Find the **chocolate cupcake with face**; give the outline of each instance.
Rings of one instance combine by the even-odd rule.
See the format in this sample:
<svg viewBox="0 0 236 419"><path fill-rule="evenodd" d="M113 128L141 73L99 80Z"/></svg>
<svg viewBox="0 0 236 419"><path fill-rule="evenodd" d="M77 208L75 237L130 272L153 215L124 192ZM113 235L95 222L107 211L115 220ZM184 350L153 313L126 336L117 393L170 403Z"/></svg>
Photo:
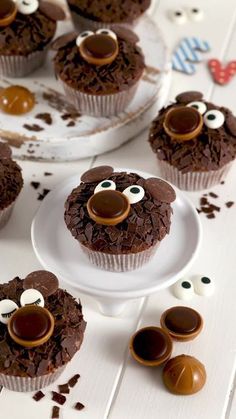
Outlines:
<svg viewBox="0 0 236 419"><path fill-rule="evenodd" d="M79 243L83 251L92 263L105 270L120 272L137 269L149 261L154 254L160 242L170 231L172 209L171 204L176 198L174 189L167 183L157 178L151 178L145 179L135 173L119 172L114 172L111 166L101 166L89 170L82 175L80 185L74 189L67 199L65 206L65 222L70 232Z"/></svg>
<svg viewBox="0 0 236 419"><path fill-rule="evenodd" d="M85 29L95 30L106 27L112 29L115 25L134 26L139 20L139 19L148 8L150 6L151 0L125 0L121 1L115 0L66 0L70 9L73 21L78 30Z"/></svg>
<svg viewBox="0 0 236 419"><path fill-rule="evenodd" d="M17 277L7 283L0 285L0 385L14 391L34 391L42 388L54 382L60 375L68 363L79 349L82 343L86 324L83 317L81 304L67 292L59 287L57 278L53 273L45 271L36 271L31 273L23 280Z"/></svg>
<svg viewBox="0 0 236 419"><path fill-rule="evenodd" d="M10 77L23 77L30 73L39 67L44 63L49 45L55 34L57 24L57 20L63 20L65 17L64 11L60 7L55 4L45 0L0 0L0 75Z"/></svg>
<svg viewBox="0 0 236 419"><path fill-rule="evenodd" d="M58 51L54 59L56 76L62 85L64 89L66 96L81 113L93 116L106 116L115 115L123 111L133 99L145 67L144 58L140 49L137 45L138 37L132 32L128 30L117 28L116 33L108 29L100 29L95 32L89 31L84 31L77 36L74 32L62 36L54 42L53 48Z"/></svg>
<svg viewBox="0 0 236 419"><path fill-rule="evenodd" d="M220 107L204 100L202 93L198 92L186 92L176 96L176 102L161 110L159 114L152 124L150 131L149 141L153 150L157 156L159 166L161 170L161 175L181 189L190 190L199 190L211 187L219 183L224 179L228 172L236 155L236 119L230 110L224 107Z"/></svg>
<svg viewBox="0 0 236 419"><path fill-rule="evenodd" d="M10 147L6 144L0 141L0 229L4 227L8 221L11 215L17 198L20 193L23 186L23 180L21 172L21 169L16 162L12 160L11 155L12 153Z"/></svg>

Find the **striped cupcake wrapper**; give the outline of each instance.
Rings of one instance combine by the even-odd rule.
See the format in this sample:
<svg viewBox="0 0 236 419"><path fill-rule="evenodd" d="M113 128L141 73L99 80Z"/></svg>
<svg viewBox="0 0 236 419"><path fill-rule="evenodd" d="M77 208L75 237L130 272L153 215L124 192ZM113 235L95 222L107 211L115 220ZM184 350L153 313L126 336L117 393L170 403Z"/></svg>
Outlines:
<svg viewBox="0 0 236 419"><path fill-rule="evenodd" d="M10 218L15 204L15 201L6 208L2 210L0 210L0 229L1 229L6 225Z"/></svg>
<svg viewBox="0 0 236 419"><path fill-rule="evenodd" d="M59 78L59 80L64 90L65 94L68 99L75 107L80 113L87 115L98 117L105 117L119 114L127 107L132 100L135 94L139 84L139 80L132 86L128 89L114 94L104 95L92 95L80 92L80 91L71 87L66 83Z"/></svg>
<svg viewBox="0 0 236 419"><path fill-rule="evenodd" d="M91 263L95 265L99 268L107 271L118 272L122 272L134 270L140 268L145 264L149 262L156 252L160 242L158 242L146 250L137 253L123 254L110 254L91 250L84 246L80 244L81 248L83 252L88 258Z"/></svg>
<svg viewBox="0 0 236 419"><path fill-rule="evenodd" d="M160 171L161 176L171 183L175 185L180 189L190 191L195 191L200 190L207 189L219 183L224 180L230 169L233 163L232 161L221 168L217 170L208 171L202 172L193 172L183 173L179 170L164 161L158 160L158 164Z"/></svg>
<svg viewBox="0 0 236 419"><path fill-rule="evenodd" d="M31 73L44 64L47 55L48 47L45 47L44 50L34 52L26 56L14 55L0 55L0 76L11 77L15 78L16 77L23 77Z"/></svg>
<svg viewBox="0 0 236 419"><path fill-rule="evenodd" d="M95 21L91 19L84 17L73 11L71 11L71 14L72 20L76 29L80 31L89 30L95 31L99 29L105 28L110 29L115 29L116 25L121 26L133 29L137 24L139 22L140 18L138 18L132 22L128 23L106 23Z"/></svg>
<svg viewBox="0 0 236 419"><path fill-rule="evenodd" d="M9 390L13 391L22 392L26 392L37 391L51 384L56 381L63 372L66 366L65 365L48 374L42 376L34 377L23 377L6 375L0 372L0 385L1 385Z"/></svg>

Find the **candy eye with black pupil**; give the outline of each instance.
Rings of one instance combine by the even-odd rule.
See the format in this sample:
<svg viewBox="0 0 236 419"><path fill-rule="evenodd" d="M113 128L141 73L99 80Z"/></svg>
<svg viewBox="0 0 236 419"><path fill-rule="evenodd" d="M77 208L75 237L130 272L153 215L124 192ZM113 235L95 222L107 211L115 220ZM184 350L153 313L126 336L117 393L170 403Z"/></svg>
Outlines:
<svg viewBox="0 0 236 419"><path fill-rule="evenodd" d="M187 20L187 16L185 11L181 9L177 9L179 10L171 10L169 13L169 17L172 22L177 24L180 25L185 24Z"/></svg>
<svg viewBox="0 0 236 419"><path fill-rule="evenodd" d="M204 14L202 10L196 7L192 8L189 8L188 10L188 14L191 20L197 22L202 20L204 16Z"/></svg>
<svg viewBox="0 0 236 419"><path fill-rule="evenodd" d="M123 193L128 199L130 203L130 204L134 204L142 200L145 194L145 192L143 188L141 186L137 185L131 185L124 190Z"/></svg>
<svg viewBox="0 0 236 419"><path fill-rule="evenodd" d="M225 118L224 114L221 111L217 110L210 110L204 114L204 122L207 127L211 129L217 129L221 127L224 124Z"/></svg>
<svg viewBox="0 0 236 419"><path fill-rule="evenodd" d="M186 301L189 300L193 297L194 293L194 289L193 286L192 281L188 280L183 280L183 279L179 281L173 286L173 293L177 299L184 300Z"/></svg>
<svg viewBox="0 0 236 419"><path fill-rule="evenodd" d="M80 34L76 39L76 45L79 47L84 40L86 38L90 36L94 35L94 32L90 31L85 31L81 33Z"/></svg>
<svg viewBox="0 0 236 419"><path fill-rule="evenodd" d="M193 283L194 289L197 294L201 296L211 296L214 292L215 288L215 284L209 277L197 275L193 277Z"/></svg>
<svg viewBox="0 0 236 419"><path fill-rule="evenodd" d="M10 318L15 311L19 308L17 304L13 301L9 299L5 299L0 301L0 322L4 324L7 324Z"/></svg>
<svg viewBox="0 0 236 419"><path fill-rule="evenodd" d="M44 298L43 296L38 290L34 289L26 289L21 295L20 299L20 303L22 307L30 305L38 305L36 306L44 307Z"/></svg>
<svg viewBox="0 0 236 419"><path fill-rule="evenodd" d="M96 31L96 34L100 34L109 36L115 40L117 40L117 36L116 35L112 30L106 29L100 29Z"/></svg>
<svg viewBox="0 0 236 419"><path fill-rule="evenodd" d="M94 193L95 193L105 190L116 190L116 185L114 181L110 180L105 180L101 182L100 182L96 187L94 191Z"/></svg>
<svg viewBox="0 0 236 419"><path fill-rule="evenodd" d="M39 1L37 0L18 0L16 1L18 12L19 12L25 15L29 15L35 13L37 10L39 6Z"/></svg>
<svg viewBox="0 0 236 419"><path fill-rule="evenodd" d="M189 107L191 107L197 109L200 114L202 115L206 112L207 108L206 104L203 102L198 101L194 101L186 105Z"/></svg>

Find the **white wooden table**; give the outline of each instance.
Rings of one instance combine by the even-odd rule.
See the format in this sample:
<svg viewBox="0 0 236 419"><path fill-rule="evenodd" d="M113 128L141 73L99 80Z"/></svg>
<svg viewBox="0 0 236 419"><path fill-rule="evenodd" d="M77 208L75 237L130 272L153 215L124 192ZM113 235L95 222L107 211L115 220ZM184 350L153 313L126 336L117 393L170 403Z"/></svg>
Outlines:
<svg viewBox="0 0 236 419"><path fill-rule="evenodd" d="M88 323L83 347L59 381L63 383L76 372L81 373L81 380L71 395L61 413L62 419L73 419L79 417L86 419L205 419L236 418L235 374L236 362L236 331L235 327L236 311L235 299L236 295L236 265L235 248L236 226L236 205L229 209L223 204L230 200L236 200L236 165L227 179L226 184L217 186L212 190L220 196L216 201L222 208L216 219L210 220L201 214L204 234L201 252L190 273L200 273L214 278L216 285L216 293L209 299L196 296L188 305L200 311L205 321L204 330L197 339L191 342L175 344L174 355L183 353L195 356L205 364L208 377L206 385L202 391L194 396L183 397L170 395L163 386L161 378L161 369L150 369L139 366L131 359L127 349L130 336L139 326L159 324L160 315L166 308L182 303L173 297L168 289L148 298L131 303L121 317L117 318L104 317L98 312L96 304L90 297L76 293L82 300L85 317ZM37 193L29 183L34 180L41 182L41 187L50 189L67 176L82 172L90 167L101 164L135 168L158 174L155 157L147 142L148 131L145 131L120 149L100 157L72 163L50 163L20 162L25 180L25 187L18 201L11 221L7 227L0 232L0 282L8 281L18 274L21 278L31 271L41 268L31 248L30 227L33 216L40 203L37 199ZM161 0L154 16L164 33L167 42L172 49L180 37L187 35L197 35L210 42L212 50L206 57L212 58L216 57L225 61L236 59L236 7L235 0L201 0L195 1ZM199 64L196 75L190 76L174 73L170 99L183 90L201 90L213 102L228 106L236 113L236 77L226 86L218 86L212 82L205 63ZM30 394L13 393L3 389L0 397L0 418L21 419L46 419L50 417L52 402L50 401L49 390L45 399L37 403L33 401ZM187 5L201 7L205 10L205 20L200 23L188 23L183 26L177 26L170 22L166 16L168 9ZM83 411L77 412L71 407L75 401L80 401L87 406ZM187 194L197 206L202 193ZM46 171L52 172L54 176L44 177Z"/></svg>

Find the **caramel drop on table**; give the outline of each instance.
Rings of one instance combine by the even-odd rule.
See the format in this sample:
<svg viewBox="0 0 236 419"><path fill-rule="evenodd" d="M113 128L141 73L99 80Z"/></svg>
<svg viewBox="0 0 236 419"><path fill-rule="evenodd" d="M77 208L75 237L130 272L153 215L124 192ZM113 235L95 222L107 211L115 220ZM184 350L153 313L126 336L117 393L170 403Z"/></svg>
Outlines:
<svg viewBox="0 0 236 419"><path fill-rule="evenodd" d="M22 86L10 86L0 91L0 110L5 113L13 115L22 115L27 113L31 111L35 104L35 98L33 93L26 88Z"/></svg>

